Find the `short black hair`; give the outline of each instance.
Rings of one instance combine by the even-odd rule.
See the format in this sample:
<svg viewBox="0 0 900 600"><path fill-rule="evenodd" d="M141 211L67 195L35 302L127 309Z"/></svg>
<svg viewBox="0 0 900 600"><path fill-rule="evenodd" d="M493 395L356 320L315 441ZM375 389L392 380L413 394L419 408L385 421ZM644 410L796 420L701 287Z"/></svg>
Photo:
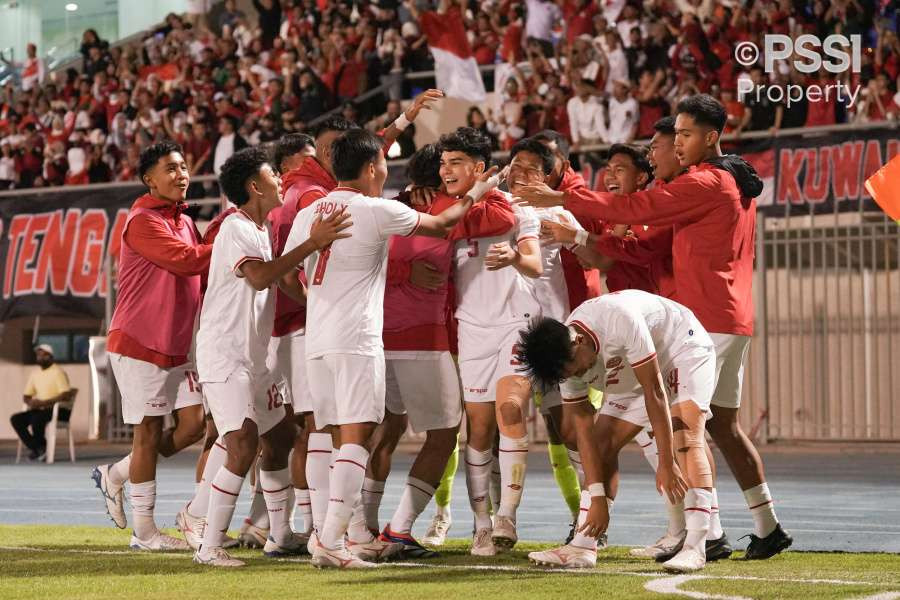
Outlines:
<svg viewBox="0 0 900 600"><path fill-rule="evenodd" d="M516 358L522 365L517 370L529 378L534 386L543 391L554 388L564 377L565 365L573 359L574 355L569 329L564 323L547 317L538 317L531 320L527 328L519 332Z"/></svg>
<svg viewBox="0 0 900 600"><path fill-rule="evenodd" d="M310 133L314 139L329 131L343 132L358 128L359 126L341 116L337 115L333 115L328 117L311 129Z"/></svg>
<svg viewBox="0 0 900 600"><path fill-rule="evenodd" d="M555 143L559 152L565 160L569 160L570 148L568 140L557 131L546 129L548 130L543 130L531 137L546 144Z"/></svg>
<svg viewBox="0 0 900 600"><path fill-rule="evenodd" d="M648 184L653 178L653 171L648 159L646 148L625 144L621 144L617 143L612 145L608 152L608 160L617 154L623 154L629 156L636 167L649 176Z"/></svg>
<svg viewBox="0 0 900 600"><path fill-rule="evenodd" d="M484 161L486 170L490 165L491 161L491 141L489 137L482 132L470 127L459 127L456 131L441 136L438 142L441 152L447 152L458 151L463 153L477 161Z"/></svg>
<svg viewBox="0 0 900 600"><path fill-rule="evenodd" d="M302 133L291 133L284 136L275 143L273 155L274 166L280 171L284 160L300 152L307 147L311 147L315 148L315 140L309 135Z"/></svg>
<svg viewBox="0 0 900 600"><path fill-rule="evenodd" d="M335 177L337 181L349 181L357 179L365 165L375 160L383 150L383 139L371 131L360 128L355 128L345 132L332 143L332 163Z"/></svg>
<svg viewBox="0 0 900 600"><path fill-rule="evenodd" d="M184 156L184 152L181 146L177 143L171 140L164 140L146 148L141 152L139 160L139 176L142 181L147 172L155 166L161 158L171 153L176 152Z"/></svg>
<svg viewBox="0 0 900 600"><path fill-rule="evenodd" d="M692 117L696 123L713 127L717 132L721 134L727 121L727 113L724 107L718 100L707 94L698 94L687 97L677 104L676 114L684 113Z"/></svg>
<svg viewBox="0 0 900 600"><path fill-rule="evenodd" d="M270 155L262 147L254 146L237 151L228 158L223 165L219 177L219 184L226 197L234 204L239 207L247 203L250 199L246 187L247 181L258 174L264 165L270 164Z"/></svg>
<svg viewBox="0 0 900 600"><path fill-rule="evenodd" d="M416 186L435 188L441 187L440 166L440 159L441 151L437 144L427 144L416 151L409 159L407 166L407 175L412 184Z"/></svg>
<svg viewBox="0 0 900 600"><path fill-rule="evenodd" d="M548 146L539 140L532 138L525 138L520 140L514 145L510 151L510 162L519 152L527 152L537 155L541 161L544 174L548 175L553 171L554 163L554 158L553 153Z"/></svg>
<svg viewBox="0 0 900 600"><path fill-rule="evenodd" d="M665 135L675 135L675 116L665 116L654 123L653 127L656 132Z"/></svg>

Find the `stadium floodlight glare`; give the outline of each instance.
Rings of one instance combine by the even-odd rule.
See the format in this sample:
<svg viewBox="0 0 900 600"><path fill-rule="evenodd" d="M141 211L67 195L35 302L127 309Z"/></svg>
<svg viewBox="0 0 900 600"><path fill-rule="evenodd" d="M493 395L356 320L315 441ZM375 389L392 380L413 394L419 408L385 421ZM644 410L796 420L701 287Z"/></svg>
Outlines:
<svg viewBox="0 0 900 600"><path fill-rule="evenodd" d="M78 9L78 4L74 3L67 3L65 6L65 10L71 12L77 11Z"/></svg>

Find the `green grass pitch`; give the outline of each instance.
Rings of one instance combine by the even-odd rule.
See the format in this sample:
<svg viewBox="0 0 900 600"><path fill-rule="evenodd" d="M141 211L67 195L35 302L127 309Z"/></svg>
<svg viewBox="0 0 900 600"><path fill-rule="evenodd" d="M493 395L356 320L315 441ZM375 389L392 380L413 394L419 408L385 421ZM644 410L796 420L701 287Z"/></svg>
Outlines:
<svg viewBox="0 0 900 600"><path fill-rule="evenodd" d="M370 600L385 598L400 600L490 599L599 598L658 599L683 597L708 598L799 599L861 598L900 599L900 555L789 552L767 561L742 562L739 552L730 560L710 565L696 577L678 577L665 573L652 561L629 558L627 548L615 547L602 552L595 570L558 573L529 565L526 552L546 547L550 544L520 543L513 552L492 559L469 557L467 541L449 542L439 560L389 564L366 572L323 571L312 568L307 559L269 560L258 551L239 550L233 554L249 562L244 569L224 570L194 565L188 553L147 554L127 550L130 532L98 527L30 526L0 526L0 599L174 598L186 600L237 598L283 599Z"/></svg>

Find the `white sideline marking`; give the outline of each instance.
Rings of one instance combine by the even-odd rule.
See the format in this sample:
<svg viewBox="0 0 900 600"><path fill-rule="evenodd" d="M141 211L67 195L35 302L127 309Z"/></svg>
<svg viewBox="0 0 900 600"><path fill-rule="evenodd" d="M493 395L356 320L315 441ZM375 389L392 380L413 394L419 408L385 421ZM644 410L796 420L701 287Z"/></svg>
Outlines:
<svg viewBox="0 0 900 600"><path fill-rule="evenodd" d="M886 592L855 599L853 600L896 600L900 599L900 592Z"/></svg>
<svg viewBox="0 0 900 600"><path fill-rule="evenodd" d="M747 597L712 594L696 591L680 590L679 586L689 581L705 579L708 578L700 575L678 575L651 580L644 585L645 590L656 593L685 596L692 598L703 600L707 599L722 600L753 600Z"/></svg>

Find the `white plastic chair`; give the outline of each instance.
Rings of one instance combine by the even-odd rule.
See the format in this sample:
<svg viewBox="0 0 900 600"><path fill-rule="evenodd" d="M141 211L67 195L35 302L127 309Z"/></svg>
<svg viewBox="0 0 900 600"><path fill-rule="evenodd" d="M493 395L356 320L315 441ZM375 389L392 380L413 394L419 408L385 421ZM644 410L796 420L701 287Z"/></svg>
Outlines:
<svg viewBox="0 0 900 600"><path fill-rule="evenodd" d="M45 436L47 444L46 451L46 464L53 464L55 461L55 457L57 437L57 433L60 428L67 430L70 461L74 463L76 460L74 445L74 440L71 425L71 412L69 421L60 421L58 417L59 409L59 402L53 404L51 420L47 424L45 430ZM20 439L17 446L16 464L20 463L24 446ZM77 388L72 388L69 393L71 395L67 401L74 403L78 390ZM27 404L23 409L28 410ZM74 405L72 411L74 413Z"/></svg>

